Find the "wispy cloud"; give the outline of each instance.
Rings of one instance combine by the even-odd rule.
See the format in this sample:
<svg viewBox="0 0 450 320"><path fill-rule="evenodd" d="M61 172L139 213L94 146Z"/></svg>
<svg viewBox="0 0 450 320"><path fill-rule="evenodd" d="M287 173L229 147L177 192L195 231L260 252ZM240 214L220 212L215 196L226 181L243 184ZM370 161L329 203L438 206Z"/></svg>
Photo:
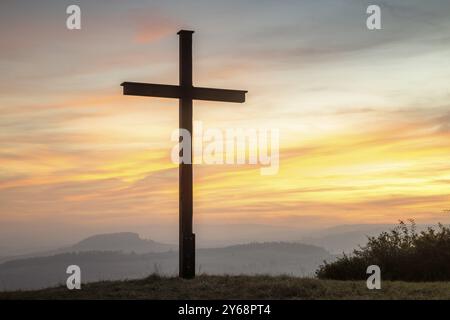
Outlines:
<svg viewBox="0 0 450 320"><path fill-rule="evenodd" d="M146 44L160 39L169 35L172 35L176 33L182 24L182 23L167 15L159 9L153 7L143 10L134 10L130 13L129 18L135 26L135 31L134 40L141 44Z"/></svg>

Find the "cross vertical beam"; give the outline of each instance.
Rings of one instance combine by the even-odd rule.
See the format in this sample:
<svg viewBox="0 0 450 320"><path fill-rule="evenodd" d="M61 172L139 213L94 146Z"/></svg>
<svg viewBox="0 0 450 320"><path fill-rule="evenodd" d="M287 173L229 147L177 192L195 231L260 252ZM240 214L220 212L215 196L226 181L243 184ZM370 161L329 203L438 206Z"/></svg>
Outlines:
<svg viewBox="0 0 450 320"><path fill-rule="evenodd" d="M195 277L195 235L193 232L193 191L192 146L193 107L192 86L193 88L192 71L192 31L183 30L179 32L179 74L180 88L183 96L179 100L179 128L187 130L190 134L191 140L190 163L180 163L179 170L179 276L183 278L190 279ZM186 151L182 148L181 153Z"/></svg>

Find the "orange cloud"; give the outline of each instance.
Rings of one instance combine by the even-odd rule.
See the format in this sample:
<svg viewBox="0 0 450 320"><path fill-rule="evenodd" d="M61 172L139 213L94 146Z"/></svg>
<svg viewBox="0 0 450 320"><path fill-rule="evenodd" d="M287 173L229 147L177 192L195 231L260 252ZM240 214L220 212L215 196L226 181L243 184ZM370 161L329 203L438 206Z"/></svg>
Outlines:
<svg viewBox="0 0 450 320"><path fill-rule="evenodd" d="M166 36L171 35L178 31L180 24L169 17L160 12L152 10L146 10L143 12L141 11L132 13L131 16L135 24L135 31L134 40L138 43L142 44L146 44L160 39Z"/></svg>

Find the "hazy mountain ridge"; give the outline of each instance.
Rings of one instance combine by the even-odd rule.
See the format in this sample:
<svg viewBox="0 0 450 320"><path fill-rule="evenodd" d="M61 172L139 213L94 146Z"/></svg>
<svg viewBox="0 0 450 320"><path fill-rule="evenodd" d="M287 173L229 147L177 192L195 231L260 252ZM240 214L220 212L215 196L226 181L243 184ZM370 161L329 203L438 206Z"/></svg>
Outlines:
<svg viewBox="0 0 450 320"><path fill-rule="evenodd" d="M53 250L33 253L24 255L0 257L0 263L12 260L24 259L36 257L40 257L53 256L58 254L78 252L95 251L114 251L128 253L138 253L163 252L177 249L176 245L162 243L151 240L141 238L137 233L127 232L122 232L120 233L111 233L95 235L82 240L73 245Z"/></svg>
<svg viewBox="0 0 450 320"><path fill-rule="evenodd" d="M159 252L163 252L176 249L175 245L161 243L151 240L141 238L137 233L127 232L120 233L116 233L95 235L85 239L72 246L61 249L62 251L71 252L96 251L119 251L127 253L133 252L138 253Z"/></svg>
<svg viewBox="0 0 450 320"><path fill-rule="evenodd" d="M339 225L334 227L313 230L292 226L276 226L260 224L232 224L210 225L199 224L195 226L196 232L196 242L197 248L203 248L222 247L253 242L297 242L314 244L323 247L329 251L339 253L350 250L366 242L367 235L374 235L389 229L395 225L382 224ZM122 250L126 252L140 252L166 251L165 246L158 250L159 244L172 244L172 248L176 250L178 239L178 234L173 226L152 226L142 227L139 232L133 232L107 233L87 238L70 246L70 242L63 246L56 240L51 246L47 243L44 249L31 249L36 245L45 245L34 243L29 247L0 247L0 263L9 260L29 257L51 255L67 252L78 251L107 250ZM104 241L105 245L100 245L103 236L116 236L124 234L123 241L127 241L127 245L119 242L112 245L113 240ZM151 246L152 240L139 239L138 234L151 235L150 239L156 239L154 248L146 249ZM19 243L24 243L19 239L15 239Z"/></svg>

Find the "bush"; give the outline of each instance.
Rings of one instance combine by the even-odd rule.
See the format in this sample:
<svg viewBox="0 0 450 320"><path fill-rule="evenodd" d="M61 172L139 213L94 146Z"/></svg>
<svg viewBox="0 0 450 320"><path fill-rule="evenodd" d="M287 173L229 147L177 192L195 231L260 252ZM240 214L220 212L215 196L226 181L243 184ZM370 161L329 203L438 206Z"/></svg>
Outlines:
<svg viewBox="0 0 450 320"><path fill-rule="evenodd" d="M367 245L356 250L350 255L344 255L332 263L324 262L316 272L317 277L321 279L350 280L365 280L368 276L365 271L369 265L378 265L381 270L382 279L387 280L416 281L450 281L450 229L440 224L435 229L430 227L417 234L415 221L410 220L410 226L401 221L399 225L389 232L384 232L376 237L369 237Z"/></svg>

